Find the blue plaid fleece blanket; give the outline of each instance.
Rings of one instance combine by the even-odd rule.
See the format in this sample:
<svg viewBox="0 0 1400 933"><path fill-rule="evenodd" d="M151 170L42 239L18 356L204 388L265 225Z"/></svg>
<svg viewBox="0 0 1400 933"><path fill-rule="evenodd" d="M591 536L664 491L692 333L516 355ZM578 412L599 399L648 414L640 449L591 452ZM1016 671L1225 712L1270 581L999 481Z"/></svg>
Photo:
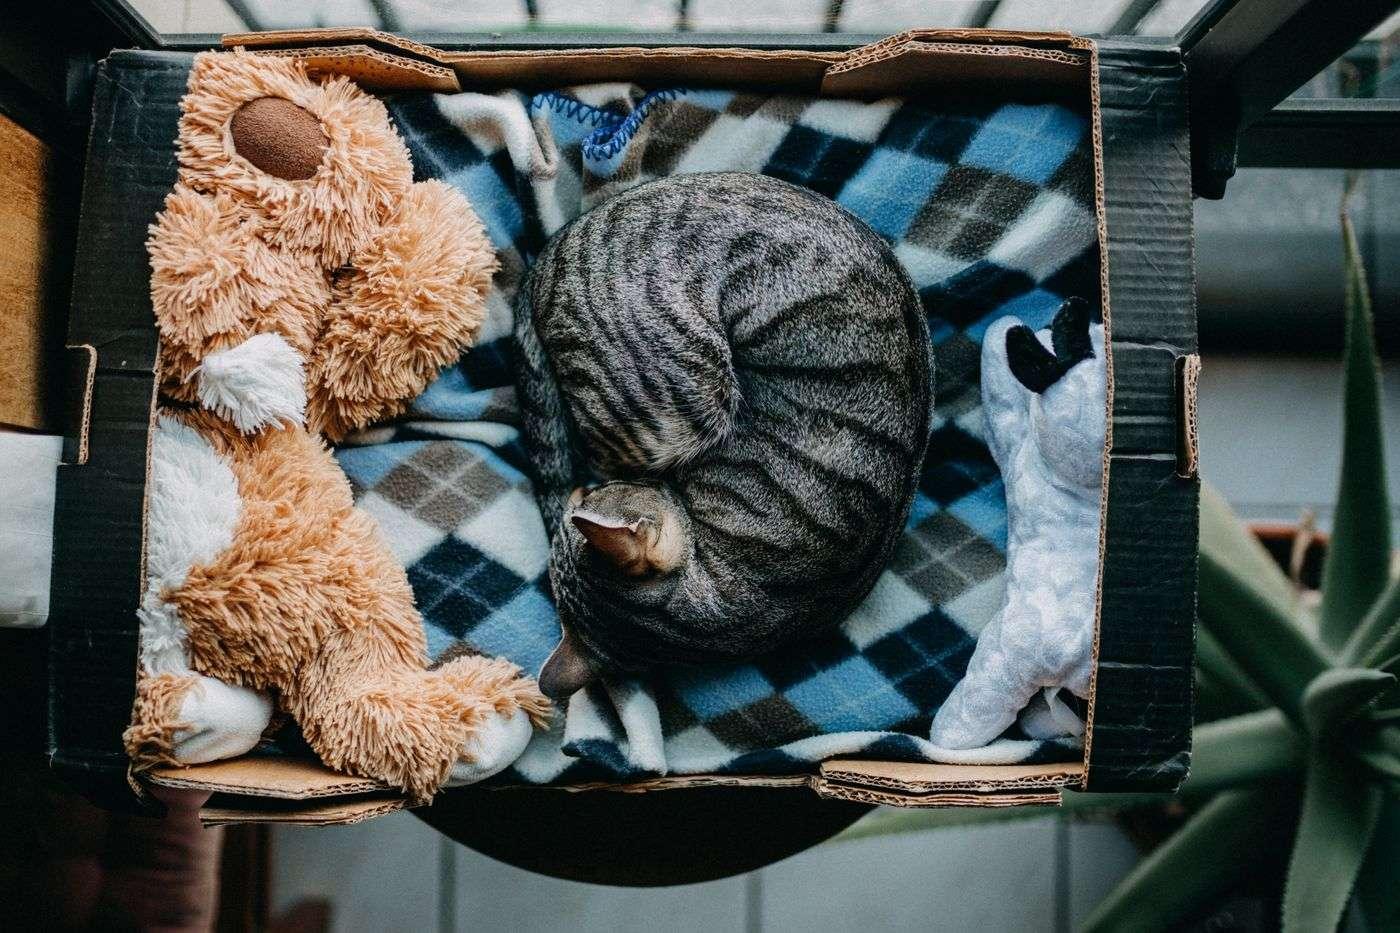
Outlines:
<svg viewBox="0 0 1400 933"><path fill-rule="evenodd" d="M546 572L548 544L532 495L511 371L511 304L522 273L553 231L620 190L666 174L728 169L767 173L831 196L889 240L921 292L937 357L936 413L922 481L902 542L876 588L838 632L752 663L662 672L642 682L611 683L580 693L500 780L537 783L635 779L669 773L794 773L834 756L994 764L1062 760L1077 755L1074 740L1033 741L1015 727L987 748L958 752L936 748L925 739L932 715L962 674L978 633L1000 604L1006 532L1003 485L983 439L978 372L980 338L991 320L1012 313L1039 329L1069 294L1097 298L1097 246L1087 119L1055 105L839 101L710 90L643 93L625 85L597 85L532 96L515 93L400 97L390 105L420 177L438 177L461 189L484 221L502 262L480 343L428 388L401 422L363 433L337 453L363 507L376 517L411 578L434 656L460 639L537 672L560 635Z"/></svg>

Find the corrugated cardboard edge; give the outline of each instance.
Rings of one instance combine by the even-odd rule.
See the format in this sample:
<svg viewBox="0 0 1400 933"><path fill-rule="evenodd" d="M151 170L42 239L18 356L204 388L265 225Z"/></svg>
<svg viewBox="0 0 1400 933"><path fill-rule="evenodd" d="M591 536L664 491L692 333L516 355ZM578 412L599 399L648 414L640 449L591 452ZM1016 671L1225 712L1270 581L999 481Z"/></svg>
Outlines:
<svg viewBox="0 0 1400 933"><path fill-rule="evenodd" d="M272 823L313 826L350 825L404 809L406 804L402 798L367 800L343 800L329 801L306 806L294 811L235 807L213 805L202 808L199 814L200 823L206 827L247 823Z"/></svg>
<svg viewBox="0 0 1400 933"><path fill-rule="evenodd" d="M917 795L842 785L823 781L816 786L817 793L823 797L873 805L891 806L909 809L925 809L955 807L980 807L1003 808L1033 805L1058 806L1061 800L1059 792L1025 793L1003 791L985 794L967 793L941 793Z"/></svg>
<svg viewBox="0 0 1400 933"><path fill-rule="evenodd" d="M342 774L313 761L289 758L244 756L239 758L188 767L160 767L144 772L140 777L152 784L170 788L211 790L220 793L256 796L285 800L312 800L318 798L380 793L390 790L387 786L375 781Z"/></svg>
<svg viewBox="0 0 1400 933"><path fill-rule="evenodd" d="M1109 238L1107 222L1103 131L1101 113L1101 93L1097 45L1089 40L1091 120L1096 228L1099 241L1099 278L1101 313L1104 331L1105 366L1105 441L1102 456L1102 477L1100 489L1098 568L1095 584L1094 609L1094 629L1091 652L1092 657L1083 742L1083 771L1079 789L1087 786L1092 749L1103 613L1104 574L1107 557L1107 532L1114 421L1113 417L1115 381L1109 270Z"/></svg>
<svg viewBox="0 0 1400 933"><path fill-rule="evenodd" d="M966 765L851 760L835 760L822 763L819 774L822 779L845 784L852 784L917 793L930 793L940 791L964 791L982 794L1006 790L1038 789L1043 790L1077 786L1082 780L1083 768L1072 762L1035 765Z"/></svg>
<svg viewBox="0 0 1400 933"><path fill-rule="evenodd" d="M1178 463L1178 475L1183 478L1194 478L1198 476L1199 469L1198 414L1198 390L1202 363L1200 355L1192 353L1179 357L1181 407L1180 418L1181 430L1180 453Z"/></svg>
<svg viewBox="0 0 1400 933"><path fill-rule="evenodd" d="M68 421L64 428L64 438L61 462L68 465L84 465L88 462L93 390L98 360L97 348L90 343L65 346L68 356L69 371L65 380L70 393Z"/></svg>
<svg viewBox="0 0 1400 933"><path fill-rule="evenodd" d="M341 74L370 89L384 92L407 91L429 91L439 93L455 93L461 90L455 71L445 66L418 61L382 51L366 45L346 45L301 49L255 49L256 54L299 59L312 74Z"/></svg>
<svg viewBox="0 0 1400 933"><path fill-rule="evenodd" d="M335 28L228 34L221 40L226 47L241 46L261 53L296 56L321 71L340 71L377 90L548 86L619 80L648 81L655 70L664 70L670 83L751 87L770 83L805 92L865 96L891 93L891 84L878 81L881 64L920 56L947 66L917 69L934 84L951 85L981 80L971 62L990 57L1015 60L1028 67L1019 75L1022 85L1057 84L1056 68L1079 69L1085 66L1084 41L1062 32L948 29L909 30L853 51L778 50L745 48L620 46L603 48L442 50L367 28ZM418 84L404 83L415 70L427 76ZM444 71L455 73L455 86L445 88ZM399 68L386 65L395 59Z"/></svg>

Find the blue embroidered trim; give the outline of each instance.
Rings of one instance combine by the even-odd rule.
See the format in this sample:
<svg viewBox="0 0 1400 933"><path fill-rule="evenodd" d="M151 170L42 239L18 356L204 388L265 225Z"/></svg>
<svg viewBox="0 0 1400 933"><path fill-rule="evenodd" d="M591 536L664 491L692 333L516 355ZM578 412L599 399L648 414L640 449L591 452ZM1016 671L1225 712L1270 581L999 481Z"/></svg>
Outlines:
<svg viewBox="0 0 1400 933"><path fill-rule="evenodd" d="M530 110L537 110L547 107L556 113L580 123L596 127L581 143L581 154L585 161L598 162L611 158L623 149L632 138L652 107L659 102L673 100L688 92L684 88L674 88L650 92L644 96L631 113L625 115L591 106L556 92L546 92L535 95L530 101Z"/></svg>

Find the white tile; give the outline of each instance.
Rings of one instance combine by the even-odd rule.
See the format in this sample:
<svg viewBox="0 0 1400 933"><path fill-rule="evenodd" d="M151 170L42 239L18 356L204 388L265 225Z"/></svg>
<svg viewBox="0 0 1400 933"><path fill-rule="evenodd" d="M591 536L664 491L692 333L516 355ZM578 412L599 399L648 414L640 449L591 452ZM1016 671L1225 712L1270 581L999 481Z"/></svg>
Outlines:
<svg viewBox="0 0 1400 933"><path fill-rule="evenodd" d="M456 930L462 933L481 931L510 931L514 933L573 933L590 930L611 933L651 933L660 929L672 933L738 933L744 929L744 891L741 877L695 885L649 889L617 888L552 879L503 864L465 848L457 847Z"/></svg>
<svg viewBox="0 0 1400 933"><path fill-rule="evenodd" d="M677 27L677 5L667 0L630 0L620 3L615 0L541 0L539 7L540 24L556 28L569 27L580 29L604 27L623 27L629 30L666 32Z"/></svg>
<svg viewBox="0 0 1400 933"><path fill-rule="evenodd" d="M1047 30L1064 30L1079 34L1104 32L1112 23L1128 0L1092 0L1086 3L1069 3L1064 0L1002 0L987 25L992 28Z"/></svg>
<svg viewBox="0 0 1400 933"><path fill-rule="evenodd" d="M1137 32L1141 35L1162 36L1175 34L1190 22L1198 12L1204 8L1208 0L1163 0L1140 22Z"/></svg>
<svg viewBox="0 0 1400 933"><path fill-rule="evenodd" d="M1094 908L1140 860L1138 850L1118 826L1108 821L1076 821L1069 824L1069 926L1077 930Z"/></svg>
<svg viewBox="0 0 1400 933"><path fill-rule="evenodd" d="M468 32L488 30L494 28L523 28L527 21L525 3L490 3L479 0L393 0L393 7L405 30L411 32L417 31Z"/></svg>
<svg viewBox="0 0 1400 933"><path fill-rule="evenodd" d="M980 5L976 0L940 0L934 4L926 0L846 0L842 7L838 25L841 32L885 34L911 28L959 26L965 25L975 9Z"/></svg>
<svg viewBox="0 0 1400 933"><path fill-rule="evenodd" d="M1054 815L1006 824L954 828L824 844L762 870L762 929L767 933L842 933L854 929L888 931L972 930L1043 931L1053 926Z"/></svg>
<svg viewBox="0 0 1400 933"><path fill-rule="evenodd" d="M323 827L275 826L272 831L272 864L271 905L274 916L305 898L321 898L332 902L332 933L376 933L387 930L425 930L437 927L439 835L408 812L399 812L351 826Z"/></svg>
<svg viewBox="0 0 1400 933"><path fill-rule="evenodd" d="M751 0L691 0L689 7L690 28L700 31L742 32L747 31L772 32L816 32L821 31L828 0L764 0L758 3Z"/></svg>
<svg viewBox="0 0 1400 933"><path fill-rule="evenodd" d="M301 3L286 3L275 0L249 0L248 5L260 29L298 28L312 26L350 26L379 25L381 21L368 0L307 0Z"/></svg>
<svg viewBox="0 0 1400 933"><path fill-rule="evenodd" d="M1341 410L1341 364L1335 360L1273 357L1207 357L1203 364L1199 395L1200 452L1203 478L1215 485L1246 519L1296 521L1303 508L1314 508L1323 528L1328 528L1340 470ZM1393 440L1400 435L1400 367L1389 366L1383 372L1385 434L1392 444L1387 464L1389 489L1400 489L1400 455Z"/></svg>

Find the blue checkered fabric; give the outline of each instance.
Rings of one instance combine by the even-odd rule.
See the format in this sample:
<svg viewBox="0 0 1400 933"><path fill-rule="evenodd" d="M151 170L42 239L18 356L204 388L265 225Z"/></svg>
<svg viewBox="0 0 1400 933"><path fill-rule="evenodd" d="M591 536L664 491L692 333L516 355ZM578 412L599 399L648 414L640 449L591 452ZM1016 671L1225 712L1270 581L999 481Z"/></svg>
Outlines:
<svg viewBox="0 0 1400 933"><path fill-rule="evenodd" d="M521 274L555 229L616 192L666 174L724 169L763 172L829 195L887 238L914 280L928 314L937 363L936 412L922 480L901 544L871 595L837 632L751 663L663 672L643 682L610 683L581 693L501 780L539 783L631 779L663 773L793 773L835 755L980 764L1058 760L1077 754L1068 741L1034 741L1014 729L987 748L961 752L935 748L925 738L934 712L961 676L977 635L1001 602L1006 530L1002 483L983 438L978 377L980 338L991 321L1010 313L1039 329L1069 294L1097 299L1098 266L1090 142L1084 117L1053 104L928 107L894 100L865 103L715 91L633 92L611 84L554 94L399 98L390 107L421 177L438 177L461 189L478 211L503 261L479 344L416 400L402 422L366 432L336 452L363 508L376 517L412 581L434 656L459 639L537 671L559 637L546 574L548 546L531 494L529 465L520 441L511 363L511 305Z"/></svg>

